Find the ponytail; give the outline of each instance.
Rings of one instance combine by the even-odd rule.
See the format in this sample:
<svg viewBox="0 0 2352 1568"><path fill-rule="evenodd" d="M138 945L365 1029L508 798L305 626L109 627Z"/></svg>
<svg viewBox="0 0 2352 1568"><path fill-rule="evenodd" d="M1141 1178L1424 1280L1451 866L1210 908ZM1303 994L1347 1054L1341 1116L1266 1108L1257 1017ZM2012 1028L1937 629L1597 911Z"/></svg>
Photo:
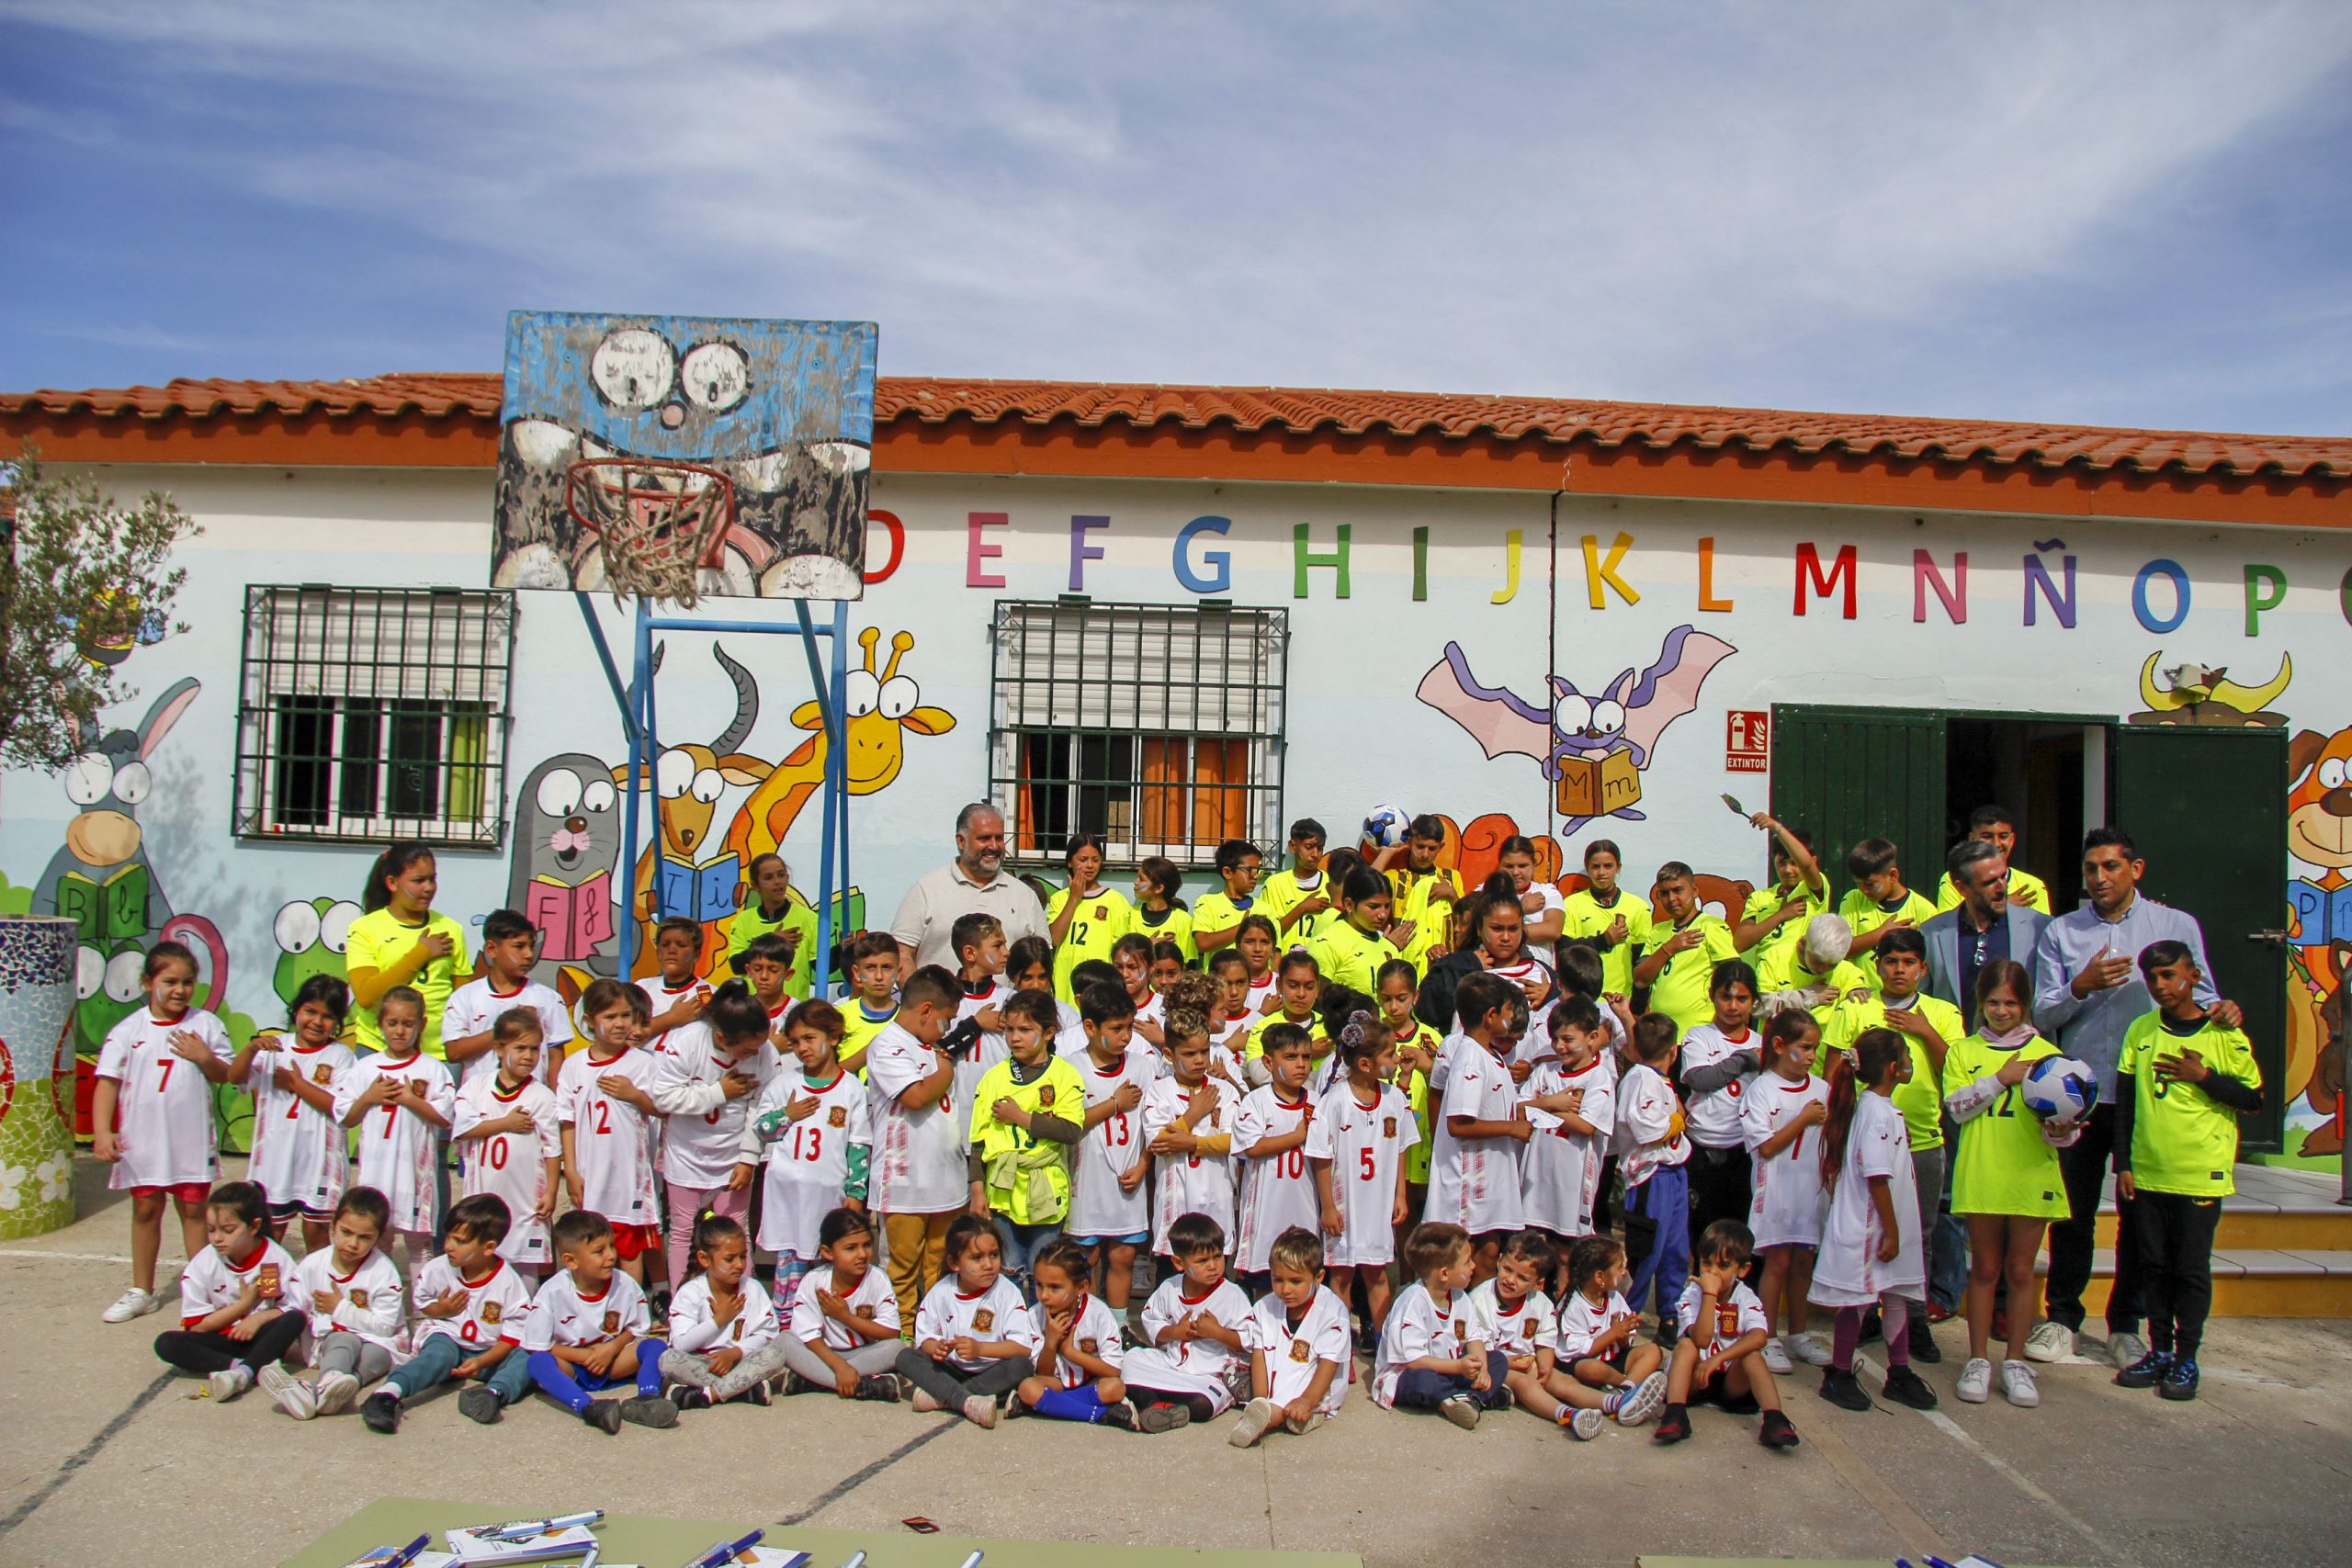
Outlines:
<svg viewBox="0 0 2352 1568"><path fill-rule="evenodd" d="M1898 1056L1910 1049L1907 1041L1895 1031L1882 1026L1864 1030L1857 1038L1850 1055L1841 1051L1834 1056L1828 1077L1829 1089L1821 1148L1822 1182L1825 1193L1833 1193L1845 1162L1848 1143L1861 1090L1881 1081Z"/></svg>
<svg viewBox="0 0 2352 1568"><path fill-rule="evenodd" d="M401 875L417 861L435 859L431 846L419 841L403 841L391 844L373 862L361 902L362 912L372 913L387 908L391 900L388 882Z"/></svg>
<svg viewBox="0 0 2352 1568"><path fill-rule="evenodd" d="M703 1254L715 1250L718 1244L729 1238L747 1239L743 1226L735 1219L719 1213L715 1208L706 1206L698 1212L690 1245L688 1280L706 1271L700 1260Z"/></svg>

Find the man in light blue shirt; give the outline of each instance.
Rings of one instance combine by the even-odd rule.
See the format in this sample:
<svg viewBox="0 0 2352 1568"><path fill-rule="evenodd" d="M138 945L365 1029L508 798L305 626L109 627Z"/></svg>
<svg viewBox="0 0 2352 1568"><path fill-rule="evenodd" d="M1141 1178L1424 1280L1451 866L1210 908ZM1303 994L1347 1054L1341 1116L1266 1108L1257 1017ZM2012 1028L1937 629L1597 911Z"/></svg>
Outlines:
<svg viewBox="0 0 2352 1568"><path fill-rule="evenodd" d="M2098 1101L2076 1143L2060 1153L2072 1218L2051 1226L2045 1305L2049 1319L2030 1337L2028 1353L2037 1360L2064 1359L2085 1319L2081 1294L2091 1276L2098 1208L2114 1140L2116 1069L2127 1027L2154 1007L2138 970L2138 954L2152 942L2168 939L2187 944L2202 976L2211 973L2196 918L2136 893L2145 864L2127 833L2108 826L2086 833L2082 864L2086 904L2043 927L2034 953L2034 1024L2065 1054L2093 1067L2099 1083ZM2106 1311L2109 1354L2120 1368L2146 1351L2138 1331L2141 1320L2138 1247L2125 1202L2120 1199L2115 1274ZM2219 1021L2234 1028L2241 1021L2236 1005L2221 999L2208 979L2200 978L2196 994Z"/></svg>

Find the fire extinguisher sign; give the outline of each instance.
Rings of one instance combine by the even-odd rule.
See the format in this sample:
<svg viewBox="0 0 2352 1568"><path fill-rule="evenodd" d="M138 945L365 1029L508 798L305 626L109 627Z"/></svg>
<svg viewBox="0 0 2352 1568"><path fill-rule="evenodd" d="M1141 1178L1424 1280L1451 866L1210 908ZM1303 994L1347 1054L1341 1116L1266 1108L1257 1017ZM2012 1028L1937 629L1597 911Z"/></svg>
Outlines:
<svg viewBox="0 0 2352 1568"><path fill-rule="evenodd" d="M1769 710L1728 710L1726 716L1725 748L1725 768L1727 772L1764 773L1768 771L1770 719Z"/></svg>

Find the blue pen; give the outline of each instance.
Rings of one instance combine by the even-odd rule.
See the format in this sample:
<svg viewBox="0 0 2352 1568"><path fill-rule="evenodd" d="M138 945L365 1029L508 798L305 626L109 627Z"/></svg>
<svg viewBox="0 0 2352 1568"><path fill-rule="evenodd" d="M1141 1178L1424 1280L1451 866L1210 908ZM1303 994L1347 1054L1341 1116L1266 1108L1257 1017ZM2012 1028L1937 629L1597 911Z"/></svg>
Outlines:
<svg viewBox="0 0 2352 1568"><path fill-rule="evenodd" d="M398 1550L379 1563L376 1568L407 1568L427 1547L430 1538L428 1534L420 1536Z"/></svg>
<svg viewBox="0 0 2352 1568"><path fill-rule="evenodd" d="M764 1529L754 1529L744 1537L731 1543L718 1543L689 1562L685 1568L721 1568L739 1553L755 1545L763 1539Z"/></svg>

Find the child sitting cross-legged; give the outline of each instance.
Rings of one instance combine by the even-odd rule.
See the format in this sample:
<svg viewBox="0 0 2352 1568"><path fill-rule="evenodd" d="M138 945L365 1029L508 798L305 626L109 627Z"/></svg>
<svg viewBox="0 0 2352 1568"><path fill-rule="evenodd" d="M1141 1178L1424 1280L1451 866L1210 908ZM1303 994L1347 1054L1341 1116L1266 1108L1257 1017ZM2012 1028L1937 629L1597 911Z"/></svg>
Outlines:
<svg viewBox="0 0 2352 1568"><path fill-rule="evenodd" d="M328 1243L307 1252L296 1267L290 1300L308 1315L307 1350L318 1371L314 1384L303 1384L273 1361L256 1372L256 1382L284 1412L299 1420L345 1410L363 1386L384 1378L405 1348L401 1282L396 1269L378 1246L390 1219L390 1205L380 1192L356 1186L341 1194L330 1221Z"/></svg>
<svg viewBox="0 0 2352 1568"><path fill-rule="evenodd" d="M664 1396L680 1410L701 1409L737 1400L763 1406L769 1403L769 1381L782 1374L786 1362L773 1300L757 1279L747 1277L750 1251L747 1235L739 1222L707 1210L698 1220L692 1252L695 1274L676 1290L666 1326L670 1348L659 1357L661 1373L668 1386Z"/></svg>
<svg viewBox="0 0 2352 1568"><path fill-rule="evenodd" d="M1637 1340L1639 1318L1621 1293L1629 1279L1623 1245L1611 1235L1599 1235L1581 1237L1571 1247L1567 1266L1569 1292L1560 1306L1555 1342L1558 1359L1580 1383L1623 1397L1603 1411L1621 1425L1638 1425L1657 1414L1666 1396L1668 1378L1661 1369L1663 1353L1656 1343Z"/></svg>
<svg viewBox="0 0 2352 1568"><path fill-rule="evenodd" d="M1474 1271L1470 1235L1460 1224L1425 1221L1408 1236L1404 1257L1417 1281L1397 1294L1383 1327L1374 1362L1374 1398L1383 1408L1436 1409L1457 1427L1475 1429L1483 1410L1499 1408L1510 1402L1505 1357L1487 1346L1465 1290Z"/></svg>
<svg viewBox="0 0 2352 1568"><path fill-rule="evenodd" d="M1542 1286L1556 1267L1555 1249L1543 1235L1523 1230L1507 1237L1497 1259L1497 1273L1473 1289L1468 1299L1474 1314L1473 1333L1505 1359L1502 1383L1519 1406L1563 1428L1577 1440L1589 1440L1600 1432L1605 1416L1624 1402L1622 1393L1600 1393L1557 1368L1554 1304Z"/></svg>
<svg viewBox="0 0 2352 1568"><path fill-rule="evenodd" d="M875 1235L872 1220L865 1212L844 1205L826 1213L818 1230L818 1266L803 1276L792 1303L783 1354L790 1371L784 1391L788 1394L830 1388L842 1398L897 1403L905 1397L907 1383L893 1369L902 1347L897 1296L883 1271L874 1267Z"/></svg>
<svg viewBox="0 0 2352 1568"><path fill-rule="evenodd" d="M295 1277L294 1260L269 1236L267 1204L262 1188L236 1180L217 1185L208 1196L203 1221L209 1246L189 1260L180 1278L182 1327L158 1335L153 1345L158 1357L173 1367L208 1378L214 1401L232 1400L254 1384L258 1370L275 1367L303 1332L307 1319L290 1297Z"/></svg>
<svg viewBox="0 0 2352 1568"><path fill-rule="evenodd" d="M1740 1279L1754 1253L1751 1233L1736 1220L1719 1220L1710 1224L1698 1241L1697 1275L1685 1286L1676 1310L1679 1333L1670 1364L1667 1409L1653 1435L1657 1443L1677 1443L1691 1436L1687 1405L1695 1394L1735 1415L1762 1410L1758 1442L1774 1450L1796 1446L1799 1437L1781 1407L1776 1386L1761 1353L1770 1333L1760 1302Z"/></svg>
<svg viewBox="0 0 2352 1568"><path fill-rule="evenodd" d="M1227 1439L1231 1447L1249 1448L1275 1427L1293 1435L1303 1435L1340 1410L1347 1388L1346 1370L1351 1348L1346 1307L1324 1284L1324 1247L1319 1235L1295 1225L1277 1235L1271 1248L1271 1291L1253 1310L1246 1334L1250 1348L1251 1398Z"/></svg>
<svg viewBox="0 0 2352 1568"><path fill-rule="evenodd" d="M1020 1382L1011 1413L1029 1411L1049 1418L1106 1425L1126 1429L1162 1430L1167 1423L1139 1428L1136 1409L1126 1401L1119 1370L1124 1349L1119 1321L1091 1291L1091 1259L1085 1247L1058 1235L1037 1251L1033 1263L1036 1304L1030 1310L1039 1346L1036 1355L1037 1372Z"/></svg>
<svg viewBox="0 0 2352 1568"><path fill-rule="evenodd" d="M1034 1324L1018 1291L1001 1276L1001 1246L989 1219L968 1212L955 1215L944 1235L943 1264L947 1272L921 1301L916 1320L914 1343L900 1349L896 1370L914 1385L913 1406L918 1413L951 1411L987 1429L998 1424L1000 1401L1032 1373L1039 1346Z"/></svg>
<svg viewBox="0 0 2352 1568"><path fill-rule="evenodd" d="M660 1359L668 1348L663 1341L644 1337L651 1325L642 1289L625 1273L618 1272L612 1226L603 1215L575 1209L556 1221L552 1238L561 1268L539 1289L526 1315L522 1343L534 1383L558 1404L608 1434L616 1433L623 1421L660 1429L675 1425L679 1408L663 1394ZM595 1393L634 1386L634 1393L617 1401L594 1399Z"/></svg>
<svg viewBox="0 0 2352 1568"><path fill-rule="evenodd" d="M1146 1344L1127 1353L1121 1369L1128 1397L1142 1416L1158 1407L1164 1415L1151 1417L1158 1430L1211 1419L1236 1402L1236 1385L1247 1373L1245 1332L1250 1314L1250 1299L1227 1277L1227 1238L1219 1222L1202 1213L1180 1215L1168 1228L1168 1248L1180 1271L1160 1282L1147 1303L1140 1318Z"/></svg>

